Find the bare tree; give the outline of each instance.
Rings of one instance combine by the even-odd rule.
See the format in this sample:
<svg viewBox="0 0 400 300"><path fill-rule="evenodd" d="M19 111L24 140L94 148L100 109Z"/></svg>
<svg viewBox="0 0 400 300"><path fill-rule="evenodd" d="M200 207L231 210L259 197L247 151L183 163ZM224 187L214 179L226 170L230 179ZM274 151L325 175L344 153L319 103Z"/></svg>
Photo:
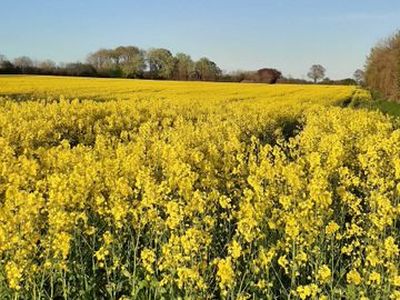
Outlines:
<svg viewBox="0 0 400 300"><path fill-rule="evenodd" d="M96 69L99 74L107 76L113 76L113 74L118 73L115 60L114 57L113 50L109 49L99 49L99 50L95 52L90 54L87 58L87 63L91 65Z"/></svg>
<svg viewBox="0 0 400 300"><path fill-rule="evenodd" d="M358 83L356 84L362 85L364 83L364 79L365 75L363 70L359 69L358 69L354 72L353 76L354 80Z"/></svg>
<svg viewBox="0 0 400 300"><path fill-rule="evenodd" d="M317 64L312 66L311 67L307 75L310 78L316 83L320 80L321 80L325 77L326 69L321 65Z"/></svg>
<svg viewBox="0 0 400 300"><path fill-rule="evenodd" d="M27 71L33 67L33 63L32 59L26 56L22 56L14 59L14 63L15 67L19 68L22 73L26 73Z"/></svg>
<svg viewBox="0 0 400 300"><path fill-rule="evenodd" d="M49 59L45 59L47 60L39 61L36 66L40 69L41 73L48 74L54 73L54 72L56 68L56 63L53 61Z"/></svg>
<svg viewBox="0 0 400 300"><path fill-rule="evenodd" d="M87 60L86 58L87 63L91 64L92 66L98 70L99 70L105 67L106 62L108 58L107 49L100 49L95 52L88 55Z"/></svg>

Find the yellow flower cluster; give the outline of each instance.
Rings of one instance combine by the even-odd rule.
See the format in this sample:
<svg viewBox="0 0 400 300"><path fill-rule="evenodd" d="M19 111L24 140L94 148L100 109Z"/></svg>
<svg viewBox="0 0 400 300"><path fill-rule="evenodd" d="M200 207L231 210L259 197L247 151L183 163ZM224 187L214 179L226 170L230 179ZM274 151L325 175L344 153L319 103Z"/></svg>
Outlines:
<svg viewBox="0 0 400 300"><path fill-rule="evenodd" d="M63 298L68 299L251 299L296 298L301 299L398 299L400 292L400 205L400 123L377 112L352 108L351 103L370 100L369 93L355 87L333 86L174 82L129 80L0 76L0 294L2 298L39 299Z"/></svg>

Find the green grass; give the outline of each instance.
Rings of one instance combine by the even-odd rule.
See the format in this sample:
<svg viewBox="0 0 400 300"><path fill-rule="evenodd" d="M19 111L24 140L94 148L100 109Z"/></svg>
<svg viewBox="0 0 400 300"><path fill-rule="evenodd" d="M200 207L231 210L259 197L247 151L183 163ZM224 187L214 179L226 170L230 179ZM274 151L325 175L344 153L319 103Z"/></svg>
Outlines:
<svg viewBox="0 0 400 300"><path fill-rule="evenodd" d="M362 108L372 110L378 110L384 113L385 114L396 117L400 117L400 103L395 102L393 101L385 100L379 97L375 97L373 101L367 102L359 102L353 103L353 105L349 104L354 108Z"/></svg>
<svg viewBox="0 0 400 300"><path fill-rule="evenodd" d="M378 109L384 113L388 114L393 116L400 117L400 103L384 100L375 100L377 101L373 101L371 105L372 107Z"/></svg>

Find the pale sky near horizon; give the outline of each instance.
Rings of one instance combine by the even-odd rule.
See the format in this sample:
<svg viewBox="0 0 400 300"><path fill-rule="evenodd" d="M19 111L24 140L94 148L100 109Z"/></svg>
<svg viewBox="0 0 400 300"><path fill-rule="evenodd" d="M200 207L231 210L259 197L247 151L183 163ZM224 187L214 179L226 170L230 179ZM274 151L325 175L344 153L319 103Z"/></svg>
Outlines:
<svg viewBox="0 0 400 300"><path fill-rule="evenodd" d="M324 65L327 70L327 76L334 79L351 77L355 69L362 67L371 48L377 42L400 29L400 0L240 0L155 0L139 1L117 0L108 1L102 0L2 0L0 4L0 53L12 59L18 56L26 55L38 60L48 58L58 62L84 61L87 54L101 48L110 48L122 45L135 45L141 48L161 47L170 49L173 53L184 52L190 54L194 60L204 56L213 60L224 70L250 70L262 67L273 67L281 70L284 74L304 78L310 66L315 63Z"/></svg>

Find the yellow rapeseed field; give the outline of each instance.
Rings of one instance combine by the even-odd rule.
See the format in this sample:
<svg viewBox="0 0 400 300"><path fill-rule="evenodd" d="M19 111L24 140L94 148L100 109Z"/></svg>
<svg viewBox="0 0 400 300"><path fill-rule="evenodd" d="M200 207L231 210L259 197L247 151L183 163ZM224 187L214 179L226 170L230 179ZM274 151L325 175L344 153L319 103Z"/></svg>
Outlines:
<svg viewBox="0 0 400 300"><path fill-rule="evenodd" d="M400 127L397 121L377 112L352 108L357 102L370 101L369 93L356 87L308 85L278 85L153 81L20 76L2 76L0 80L0 299L360 299L400 299L399 227L400 223Z"/></svg>

